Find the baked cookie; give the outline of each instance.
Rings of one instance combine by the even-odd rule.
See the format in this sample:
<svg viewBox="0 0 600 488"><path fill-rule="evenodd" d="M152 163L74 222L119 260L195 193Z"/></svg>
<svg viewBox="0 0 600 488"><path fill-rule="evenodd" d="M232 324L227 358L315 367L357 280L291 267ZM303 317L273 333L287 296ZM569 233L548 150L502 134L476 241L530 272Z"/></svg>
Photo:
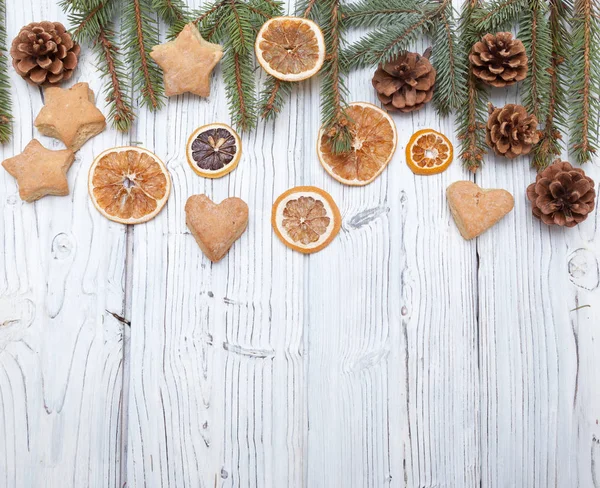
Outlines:
<svg viewBox="0 0 600 488"><path fill-rule="evenodd" d="M86 141L103 131L106 126L106 119L100 110L96 107L94 94L86 82L74 84L70 89L63 89L59 87L47 87L44 92L45 104L35 120L34 124L41 134L61 140L71 151L78 151Z"/></svg>
<svg viewBox="0 0 600 488"><path fill-rule="evenodd" d="M450 209L461 235L467 240L475 238L494 225L514 208L514 198L508 191L501 189L483 189L471 181L457 181L448 187L446 193Z"/></svg>
<svg viewBox="0 0 600 488"><path fill-rule="evenodd" d="M227 198L219 204L215 204L205 194L191 196L187 201L185 207L187 225L202 251L212 262L217 262L225 256L233 244L245 231L248 221L248 205L242 200L235 197Z"/></svg>
<svg viewBox="0 0 600 488"><path fill-rule="evenodd" d="M33 139L25 148L21 154L5 160L2 165L10 175L16 178L21 199L28 202L32 202L46 195L64 196L69 194L67 172L74 160L74 153L70 149L54 151L44 148L38 140Z"/></svg>
<svg viewBox="0 0 600 488"><path fill-rule="evenodd" d="M172 96L188 92L207 98L210 94L210 79L212 71L223 56L223 48L218 44L211 43L203 39L194 23L188 23L175 40L153 47L150 55L162 69L166 96Z"/></svg>

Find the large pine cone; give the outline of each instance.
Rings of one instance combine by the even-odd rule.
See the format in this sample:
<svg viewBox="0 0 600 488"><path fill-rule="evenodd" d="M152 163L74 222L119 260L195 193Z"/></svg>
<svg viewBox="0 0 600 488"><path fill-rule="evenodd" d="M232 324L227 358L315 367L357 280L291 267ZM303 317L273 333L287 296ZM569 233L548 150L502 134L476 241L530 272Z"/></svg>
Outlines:
<svg viewBox="0 0 600 488"><path fill-rule="evenodd" d="M496 108L489 104L489 116L486 128L486 141L489 147L493 149L497 155L504 156L511 159L521 155L525 155L529 153L534 145L538 143L540 138L540 134L537 128L538 124L537 118L533 115L529 115L523 106L515 104L508 104L501 108Z"/></svg>
<svg viewBox="0 0 600 488"><path fill-rule="evenodd" d="M80 48L79 44L75 42L62 24L58 22L43 21L32 23L22 28L17 37L13 40L10 51L13 61L13 65L18 74L31 83L37 85L54 85L71 78L74 70L77 65Z"/></svg>
<svg viewBox="0 0 600 488"><path fill-rule="evenodd" d="M558 160L537 175L536 182L531 184L527 189L527 197L531 202L534 215L548 225L557 225L569 227L573 227L586 219L588 215L593 209L596 195L594 182L591 178L587 177L582 169L573 167L570 163Z"/></svg>
<svg viewBox="0 0 600 488"><path fill-rule="evenodd" d="M385 64L379 66L372 79L372 83L377 92L379 100L383 103L386 110L391 111L411 112L420 109L432 99L436 76L436 72L429 60L431 51L429 48L422 56L416 53L408 52L401 54L393 60Z"/></svg>
<svg viewBox="0 0 600 488"><path fill-rule="evenodd" d="M469 58L474 75L490 85L497 87L502 87L513 84L524 79L528 69L528 60L523 43L519 39L514 39L510 32L500 32L495 35L487 34L473 46Z"/></svg>

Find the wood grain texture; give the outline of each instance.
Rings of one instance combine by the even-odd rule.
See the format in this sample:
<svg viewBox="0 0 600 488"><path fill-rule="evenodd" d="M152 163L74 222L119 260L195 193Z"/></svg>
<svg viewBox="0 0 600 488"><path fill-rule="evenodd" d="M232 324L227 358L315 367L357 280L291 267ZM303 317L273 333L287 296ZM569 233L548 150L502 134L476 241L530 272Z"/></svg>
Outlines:
<svg viewBox="0 0 600 488"><path fill-rule="evenodd" d="M7 487L61 486L116 487L120 485L122 364L123 360L123 325L112 314L123 315L125 247L125 229L102 218L90 204L87 194L87 169L95 152L120 140L112 130L87 144L78 154L68 176L71 193L68 197L47 197L31 205L19 199L15 181L4 170L0 171L0 241L4 244L0 268L0 485ZM16 115L13 142L0 148L0 160L16 154L35 136L48 148L61 149L60 142L39 135L33 128L33 121L43 104L42 91L28 85L11 70L11 83ZM16 3L7 7L8 37L12 39L23 24L48 18L66 21L55 2ZM85 52L74 82L87 81L96 93L101 89L91 60Z"/></svg>
<svg viewBox="0 0 600 488"><path fill-rule="evenodd" d="M238 168L227 177L208 181L193 174L185 159L185 141L196 126L213 121L229 122L227 103L217 68L209 102L192 96L173 97L157 115L142 110L129 137L108 130L85 145L69 173L70 197L47 197L32 205L20 202L14 180L0 170L0 237L4 247L0 267L0 486L13 487L344 487L468 488L487 487L594 488L600 486L600 383L599 362L600 244L598 211L576 229L550 229L533 218L524 191L534 177L525 160L510 162L491 158L475 177L454 163L446 173L432 177L415 177L404 163L404 147L413 131L428 127L453 135L453 119L439 119L431 106L413 115L394 115L400 136L398 150L387 170L370 186L355 189L338 184L319 166L315 151L319 119L318 80L300 83L277 121L260 125L257 131L243 137L244 154ZM174 181L167 207L150 223L126 228L100 217L87 197L87 170L94 155L109 147L132 143L149 148L165 161ZM330 191L342 211L343 229L329 248L305 257L288 249L271 233L271 204L285 189L307 183ZM185 224L184 205L190 194L205 193L217 202L234 195L245 200L251 209L248 229L222 262L213 264L203 256ZM490 231L474 241L464 242L455 226L443 195L448 184L466 178L486 187L503 187L515 195L516 209ZM12 86L18 113L13 143L0 148L1 159L19 152L37 134L31 125L43 102L40 93L12 73ZM30 20L66 20L52 0L39 0L7 9L9 37ZM350 100L376 102L368 70L353 73L348 81ZM101 88L89 49L84 49L76 81L88 81L97 94ZM517 99L517 90L498 91L497 105ZM596 160L584 168L599 183L600 167ZM47 147L60 148L58 141L39 137Z"/></svg>

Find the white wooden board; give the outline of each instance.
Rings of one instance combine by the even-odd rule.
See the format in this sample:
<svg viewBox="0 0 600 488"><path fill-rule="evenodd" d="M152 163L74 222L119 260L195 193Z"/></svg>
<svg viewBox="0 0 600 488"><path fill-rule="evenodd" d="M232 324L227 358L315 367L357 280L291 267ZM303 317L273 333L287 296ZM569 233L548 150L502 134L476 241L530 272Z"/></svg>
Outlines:
<svg viewBox="0 0 600 488"><path fill-rule="evenodd" d="M22 203L13 178L0 170L0 389L0 486L13 487L380 487L441 488L480 487L600 487L600 244L598 211L576 229L550 229L532 218L524 189L535 177L524 160L509 162L488 158L486 166L474 177L455 162L448 171L436 177L415 177L403 162L404 146L413 132L430 126L452 136L454 121L437 117L432 107L410 116L395 116L401 145L389 167L376 182L364 188L343 187L321 169L314 150L319 122L318 83L312 80L299 86L276 123L261 124L256 132L244 137L244 155L237 171L213 182L194 175L185 161L184 144L190 132L201 123L229 120L218 69L209 101L186 96L174 98L156 115L142 110L130 136L108 130L85 145L69 173L70 197L47 197L33 204ZM105 220L93 207L87 196L87 170L95 154L107 148L136 141L165 160L174 181L167 208L152 222L129 228ZM282 191L299 184L313 184L330 191L342 210L343 228L335 242L321 253L306 257L285 248L271 232L270 205ZM231 195L243 198L250 206L249 228L220 264L209 263L185 226L184 201L194 193L206 193L217 202ZM457 179L471 179L485 187L504 187L515 195L516 209L489 233L466 243L456 230L445 201L445 187ZM27 85L13 72L11 77L17 117L13 142L0 148L0 160L17 154L33 136L54 149L61 143L40 136L31 125L43 102L40 91ZM32 20L67 20L53 0L36 0L30 3L8 0L8 38ZM353 73L348 82L352 100L376 101L367 71ZM84 50L75 81L88 81L97 94L102 89L89 48ZM600 183L600 169L597 160L584 169ZM495 102L515 101L518 92L497 95Z"/></svg>

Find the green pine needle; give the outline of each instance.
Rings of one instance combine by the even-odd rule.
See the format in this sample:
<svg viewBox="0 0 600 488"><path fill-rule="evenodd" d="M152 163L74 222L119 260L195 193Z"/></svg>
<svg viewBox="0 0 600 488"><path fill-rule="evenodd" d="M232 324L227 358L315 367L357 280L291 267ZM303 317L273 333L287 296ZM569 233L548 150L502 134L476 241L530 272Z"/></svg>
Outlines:
<svg viewBox="0 0 600 488"><path fill-rule="evenodd" d="M139 99L140 104L154 111L160 109L164 104L162 72L150 57L149 53L152 47L159 44L158 26L149 0L128 0L123 10L122 27L124 38L125 62L133 74L132 83L134 90L140 94Z"/></svg>
<svg viewBox="0 0 600 488"><path fill-rule="evenodd" d="M93 49L97 52L97 63L99 71L111 80L107 83L104 92L110 107L109 118L116 129L122 132L128 132L135 118L129 95L130 89L127 82L126 71L121 60L114 33L107 28L102 28Z"/></svg>
<svg viewBox="0 0 600 488"><path fill-rule="evenodd" d="M477 1L478 7L473 9L471 20L474 29L484 34L489 33L495 33L502 29L506 29L512 24L518 21L523 11L527 10L528 4L528 0L494 0L482 8L481 3ZM474 0L466 0L471 4Z"/></svg>
<svg viewBox="0 0 600 488"><path fill-rule="evenodd" d="M488 101L488 94L481 86L471 70L467 68L463 82L466 87L464 99L460 105L457 115L457 132L460 143L460 155L464 167L474 172L478 170L483 163L483 158L486 153L485 135L486 109ZM460 20L462 55L466 59L473 44L478 41L482 33L476 27L473 19L480 11L480 5L479 0L465 0Z"/></svg>
<svg viewBox="0 0 600 488"><path fill-rule="evenodd" d="M572 5L562 0L549 0L549 25L552 48L551 65L549 71L548 108L540 142L533 149L532 165L540 170L548 166L562 151L562 135L567 129L566 117L569 110L566 99L567 64L565 60L568 54L568 47L570 43L570 35L567 28L568 19L572 14Z"/></svg>
<svg viewBox="0 0 600 488"><path fill-rule="evenodd" d="M572 33L572 45L570 50L569 77L569 87L571 112L569 122L571 147L570 152L579 163L590 161L598 146L597 126L600 113L600 104L599 100L600 92L600 53L598 47L600 40L600 24L598 7L594 0L575 0L573 16L571 23Z"/></svg>
<svg viewBox="0 0 600 488"><path fill-rule="evenodd" d="M6 11L5 0L0 0L0 144L8 143L12 134L12 106L10 92L10 86L8 72L8 65L6 55L6 32L5 28L6 22Z"/></svg>
<svg viewBox="0 0 600 488"><path fill-rule="evenodd" d="M76 2L72 0L63 0L61 3L63 10L68 13L69 25L74 26L71 32L73 36L79 43L96 41L103 27L109 25L114 17L118 6L118 0L104 0L92 2L86 7L82 1Z"/></svg>
<svg viewBox="0 0 600 488"><path fill-rule="evenodd" d="M271 120L275 119L282 109L286 101L290 96L292 88L292 83L279 80L269 75L260 96L259 100L260 114L261 118L267 120Z"/></svg>
<svg viewBox="0 0 600 488"><path fill-rule="evenodd" d="M177 23L187 23L189 20L189 12L185 3L181 0L152 0L152 10L158 13L159 17L167 24L171 26Z"/></svg>
<svg viewBox="0 0 600 488"><path fill-rule="evenodd" d="M432 63L436 71L436 82L433 100L439 114L444 116L459 108L466 95L466 88L463 80L468 70L466 56L461 52L461 48L456 35L456 26L454 18L455 13L451 3L448 3L445 9L440 11L439 18L432 32L433 45L432 54Z"/></svg>
<svg viewBox="0 0 600 488"><path fill-rule="evenodd" d="M536 117L539 122L545 121L548 111L548 94L550 90L550 75L552 52L552 43L547 15L548 11L545 1L539 0L530 0L529 8L522 14L520 23L521 27L518 38L524 43L528 57L528 71L527 76L523 82L523 105L527 108L528 112Z"/></svg>
<svg viewBox="0 0 600 488"><path fill-rule="evenodd" d="M392 26L399 23L408 14L430 14L437 9L437 5L432 2L423 4L423 1L415 0L362 0L356 3L350 3L343 7L343 21L346 28L368 28L373 27L380 28Z"/></svg>

